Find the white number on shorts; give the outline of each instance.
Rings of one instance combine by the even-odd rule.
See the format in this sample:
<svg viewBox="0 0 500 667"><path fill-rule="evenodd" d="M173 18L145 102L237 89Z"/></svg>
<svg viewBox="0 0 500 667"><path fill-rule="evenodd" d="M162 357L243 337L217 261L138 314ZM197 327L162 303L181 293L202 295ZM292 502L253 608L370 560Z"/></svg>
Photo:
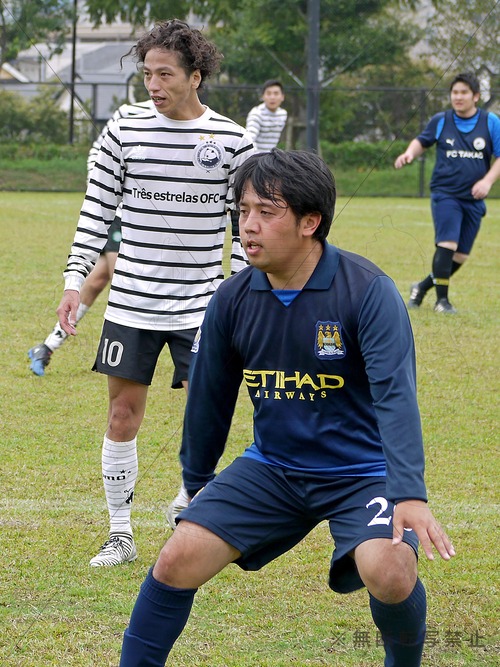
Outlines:
<svg viewBox="0 0 500 667"><path fill-rule="evenodd" d="M367 525L369 526L378 525L389 525L393 516L385 517L380 516L387 510L389 504L387 500L383 497L375 497L366 505L366 509L375 504L380 506L380 510L374 517Z"/></svg>
<svg viewBox="0 0 500 667"><path fill-rule="evenodd" d="M102 363L113 367L119 365L123 354L123 345L121 342L115 341L110 342L108 338L105 338L104 343L102 354Z"/></svg>

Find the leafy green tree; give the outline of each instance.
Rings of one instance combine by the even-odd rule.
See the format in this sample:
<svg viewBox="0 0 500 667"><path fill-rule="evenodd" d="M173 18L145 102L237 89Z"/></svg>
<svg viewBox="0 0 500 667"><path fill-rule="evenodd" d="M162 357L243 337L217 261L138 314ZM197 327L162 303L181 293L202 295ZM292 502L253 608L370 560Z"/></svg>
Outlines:
<svg viewBox="0 0 500 667"><path fill-rule="evenodd" d="M21 94L13 92L0 90L0 116L2 120L2 131L0 137L0 143L10 142L40 144L51 142L59 144L65 143L67 139L67 114L59 108L57 102L50 91L43 91L28 102Z"/></svg>
<svg viewBox="0 0 500 667"><path fill-rule="evenodd" d="M168 16L164 2L140 0L88 0L87 11L94 22L111 21L117 17L142 25L159 18L185 18L190 10L207 25L207 31L225 55L219 82L225 84L224 91L210 89L208 101L213 108L221 109L239 122L244 122L245 112L258 100L258 86L268 78L281 78L287 91L287 108L289 116L301 133L305 122L307 74L309 55L308 0L192 0L188 3L180 0L167 4ZM359 114L359 100L346 100L335 94L329 95L328 104L323 103L328 91L347 79L351 82L367 69L397 63L402 67L409 62L409 47L418 41L420 34L414 23L402 20L401 6L405 9L406 18L410 17L411 0L320 0L320 84L322 88L321 127L326 129L328 136L345 136L345 129ZM288 94L291 88L296 88L295 94Z"/></svg>
<svg viewBox="0 0 500 667"><path fill-rule="evenodd" d="M458 71L473 71L477 74L483 74L492 88L500 89L500 3L496 0L432 0L436 11L429 21L429 43L447 74L448 81ZM490 105L495 99L493 95L488 101Z"/></svg>
<svg viewBox="0 0 500 667"><path fill-rule="evenodd" d="M73 15L73 0L1 0L0 5L0 65L15 58L20 51L37 42L45 41L49 46L52 53L60 52L70 28Z"/></svg>

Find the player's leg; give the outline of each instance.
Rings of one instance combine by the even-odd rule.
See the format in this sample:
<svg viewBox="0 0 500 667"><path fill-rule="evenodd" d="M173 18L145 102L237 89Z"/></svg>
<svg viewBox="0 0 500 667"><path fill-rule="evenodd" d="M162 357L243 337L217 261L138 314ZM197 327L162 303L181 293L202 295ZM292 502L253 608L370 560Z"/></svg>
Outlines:
<svg viewBox="0 0 500 667"><path fill-rule="evenodd" d="M110 566L134 560L137 556L133 538L133 532L131 522L131 513L138 471L137 434L144 416L148 390L148 386L120 378L108 376L109 403L108 428L103 441L101 462L103 483L110 522L109 538L98 553L90 562L91 566Z"/></svg>
<svg viewBox="0 0 500 667"><path fill-rule="evenodd" d="M210 531L200 525L186 521L181 521L173 536L165 544L155 565L150 571L142 585L132 612L129 625L124 634L120 665L124 667L132 667L163 666L173 645L183 629L188 619L196 590L240 555L239 551Z"/></svg>
<svg viewBox="0 0 500 667"><path fill-rule="evenodd" d="M437 313L454 314L456 310L449 301L449 287L453 266L453 257L457 250L465 213L462 203L453 197L433 196L432 201L432 208L435 230L435 241L436 247L432 264L432 272L434 284L436 291L436 303L434 309Z"/></svg>
<svg viewBox="0 0 500 667"><path fill-rule="evenodd" d="M462 209L459 201L453 198L432 194L431 199L431 208L435 233L435 250L432 261L432 271L422 281L412 284L410 290L410 298L407 304L408 309L419 308L428 291L435 287L437 296L435 308L436 312L447 313L451 314L456 312L454 308L448 301L448 291L450 276L452 271L453 253L457 250L463 214Z"/></svg>
<svg viewBox="0 0 500 667"><path fill-rule="evenodd" d="M330 587L336 592L347 593L366 586L370 595L370 605L373 619L381 634L386 652L385 667L419 667L425 635L426 602L424 589L417 577L417 557L418 541L414 531L406 531L402 543L396 546L392 545L392 516L395 506L385 498L385 478L359 478L351 481L351 494L337 503L330 519L330 529L336 544L330 571Z"/></svg>
<svg viewBox="0 0 500 667"><path fill-rule="evenodd" d="M482 219L486 213L486 206L483 200L471 202L462 202L463 211L464 211L462 224L457 248L453 255L451 272L450 277L454 275L464 264L470 256L471 251L480 229Z"/></svg>
<svg viewBox="0 0 500 667"><path fill-rule="evenodd" d="M124 637L121 667L156 666L163 665L173 644L185 625L196 590L229 563L234 561L245 570L257 570L295 545L313 528L316 522L302 512L304 503L302 485L298 490L290 485L283 471L246 457L240 457L227 467L195 497L188 507L180 514L177 528L164 547L156 564L144 583L133 611L129 627Z"/></svg>
<svg viewBox="0 0 500 667"><path fill-rule="evenodd" d="M111 566L134 560L136 556L131 520L131 514L138 469L137 435L144 416L147 398L148 388L151 383L158 357L164 345L165 337L164 332L152 332L114 324L105 320L95 364L93 369L108 375L109 406L108 411L108 425L102 448L102 475L110 522L109 538L95 557L90 562L90 566Z"/></svg>
<svg viewBox="0 0 500 667"><path fill-rule="evenodd" d="M377 539L364 542L356 548L354 555L358 571L370 594L370 606L374 622L381 634L386 652L385 667L416 667L420 666L426 631L426 598L425 589L417 574L417 564L416 555L412 547L404 543L394 546L390 539Z"/></svg>

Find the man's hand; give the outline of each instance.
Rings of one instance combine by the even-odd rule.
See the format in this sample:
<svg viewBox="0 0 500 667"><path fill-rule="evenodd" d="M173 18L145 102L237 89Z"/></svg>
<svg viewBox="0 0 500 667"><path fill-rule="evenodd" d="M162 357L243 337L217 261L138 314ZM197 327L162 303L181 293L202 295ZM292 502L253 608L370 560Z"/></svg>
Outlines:
<svg viewBox="0 0 500 667"><path fill-rule="evenodd" d="M406 152L397 157L393 166L397 169L401 168L406 165L410 164L413 162L414 158L413 154L408 151L406 151Z"/></svg>
<svg viewBox="0 0 500 667"><path fill-rule="evenodd" d="M60 303L56 311L58 316L61 328L69 335L76 335L76 316L80 301L80 296L78 291L74 290L65 290Z"/></svg>
<svg viewBox="0 0 500 667"><path fill-rule="evenodd" d="M472 196L476 199L483 199L487 197L490 191L491 187L491 183L484 178L475 183L472 188L471 192Z"/></svg>
<svg viewBox="0 0 500 667"><path fill-rule="evenodd" d="M413 529L419 539L423 549L426 555L429 560L434 560L434 555L432 549L432 544L444 560L448 560L455 555L455 551L449 538L435 518L425 502L420 500L409 500L398 503L395 507L393 518L393 545L399 544L402 541L405 528Z"/></svg>

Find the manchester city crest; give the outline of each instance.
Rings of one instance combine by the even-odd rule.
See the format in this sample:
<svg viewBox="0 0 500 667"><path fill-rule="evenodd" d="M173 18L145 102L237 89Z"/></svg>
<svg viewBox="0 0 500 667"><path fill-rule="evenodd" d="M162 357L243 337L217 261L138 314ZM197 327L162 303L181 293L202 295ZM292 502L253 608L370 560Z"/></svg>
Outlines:
<svg viewBox="0 0 500 667"><path fill-rule="evenodd" d="M346 354L345 346L342 337L342 327L339 322L323 321L317 321L315 329L315 355L322 360L327 358L334 359L344 358Z"/></svg>
<svg viewBox="0 0 500 667"><path fill-rule="evenodd" d="M213 137L211 134L208 138L204 137L200 137L201 141L195 146L194 153L194 164L207 171L207 172L212 171L218 168L223 164L225 152L222 144Z"/></svg>

